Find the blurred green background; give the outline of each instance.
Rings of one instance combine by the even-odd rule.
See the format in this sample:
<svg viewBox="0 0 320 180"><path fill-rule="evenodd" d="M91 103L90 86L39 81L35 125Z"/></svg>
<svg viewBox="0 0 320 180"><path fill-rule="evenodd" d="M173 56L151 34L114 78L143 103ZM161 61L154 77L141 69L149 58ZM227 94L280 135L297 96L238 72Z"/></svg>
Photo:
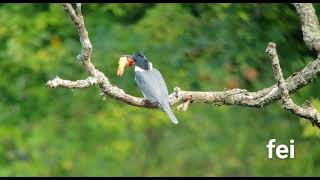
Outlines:
<svg viewBox="0 0 320 180"><path fill-rule="evenodd" d="M87 78L87 74L76 58L81 50L77 31L62 8L60 4L0 4L0 176L320 176L320 158L319 131L306 121L282 109L278 101L264 108L254 108L200 104L191 105L187 112L174 111L180 123L176 126L171 123L164 112L133 107L110 98L104 99L100 96L98 86L80 90L58 89L47 89L45 83L56 76L73 80ZM174 87L178 86L185 90L218 91L234 88L243 88L254 91L267 87L275 83L270 60L264 52L269 40L277 43L278 51L285 78L316 58L316 54L309 51L303 41L300 20L293 6L289 4L125 4L82 4L82 10L93 48L92 60L96 67L105 73L111 82L133 95L142 96L135 85L133 69L128 70L122 78L116 76L117 62L121 54L130 54L138 50L143 50L156 68L160 70L166 80L170 93ZM295 159L281 160L277 158L268 159L266 144L270 138L276 138L276 144L289 144L290 139L295 139ZM319 79L292 95L293 100L300 105L308 98L320 110L319 91ZM319 15L320 5L314 4Z"/></svg>

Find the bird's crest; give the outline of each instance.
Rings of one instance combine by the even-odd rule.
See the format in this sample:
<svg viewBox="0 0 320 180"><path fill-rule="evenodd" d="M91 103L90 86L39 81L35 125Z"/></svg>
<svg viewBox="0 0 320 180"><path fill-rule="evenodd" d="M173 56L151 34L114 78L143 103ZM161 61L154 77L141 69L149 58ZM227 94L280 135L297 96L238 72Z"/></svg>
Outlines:
<svg viewBox="0 0 320 180"><path fill-rule="evenodd" d="M146 59L147 59L147 58L144 53L144 51L138 51L134 53L134 56L140 57Z"/></svg>

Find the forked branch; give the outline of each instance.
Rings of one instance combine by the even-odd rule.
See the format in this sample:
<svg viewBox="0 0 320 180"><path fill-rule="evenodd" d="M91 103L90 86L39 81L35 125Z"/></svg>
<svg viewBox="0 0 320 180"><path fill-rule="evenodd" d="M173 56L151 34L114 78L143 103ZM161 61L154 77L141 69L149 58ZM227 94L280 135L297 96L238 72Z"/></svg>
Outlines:
<svg viewBox="0 0 320 180"><path fill-rule="evenodd" d="M270 42L267 47L266 52L270 57L272 61L272 65L275 78L280 89L281 97L281 105L284 109L288 110L294 114L309 120L312 124L318 126L316 127L320 128L320 114L308 101L304 103L303 107L301 107L295 104L290 97L289 94L282 72L280 65L278 56L276 50L276 44Z"/></svg>

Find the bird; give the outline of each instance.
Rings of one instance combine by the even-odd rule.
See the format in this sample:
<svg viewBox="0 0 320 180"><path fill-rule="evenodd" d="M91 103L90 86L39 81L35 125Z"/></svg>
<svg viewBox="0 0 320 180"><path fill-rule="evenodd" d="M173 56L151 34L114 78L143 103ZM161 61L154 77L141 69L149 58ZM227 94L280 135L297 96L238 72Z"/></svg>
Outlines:
<svg viewBox="0 0 320 180"><path fill-rule="evenodd" d="M122 76L126 67L134 67L136 84L140 90L144 98L149 101L156 104L158 108L165 112L169 117L172 123L178 124L178 120L172 111L169 101L168 89L164 79L160 71L153 67L153 65L147 57L143 51L138 51L130 55L123 55L120 57L118 62L119 66L117 72L117 76Z"/></svg>

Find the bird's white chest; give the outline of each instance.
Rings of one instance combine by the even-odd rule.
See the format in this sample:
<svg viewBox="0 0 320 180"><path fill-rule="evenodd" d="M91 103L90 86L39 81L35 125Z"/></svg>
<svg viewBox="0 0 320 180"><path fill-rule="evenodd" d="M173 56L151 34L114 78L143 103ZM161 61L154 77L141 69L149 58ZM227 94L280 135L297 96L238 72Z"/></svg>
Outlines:
<svg viewBox="0 0 320 180"><path fill-rule="evenodd" d="M135 70L133 71L138 72L144 72L145 70L137 66L135 66Z"/></svg>

